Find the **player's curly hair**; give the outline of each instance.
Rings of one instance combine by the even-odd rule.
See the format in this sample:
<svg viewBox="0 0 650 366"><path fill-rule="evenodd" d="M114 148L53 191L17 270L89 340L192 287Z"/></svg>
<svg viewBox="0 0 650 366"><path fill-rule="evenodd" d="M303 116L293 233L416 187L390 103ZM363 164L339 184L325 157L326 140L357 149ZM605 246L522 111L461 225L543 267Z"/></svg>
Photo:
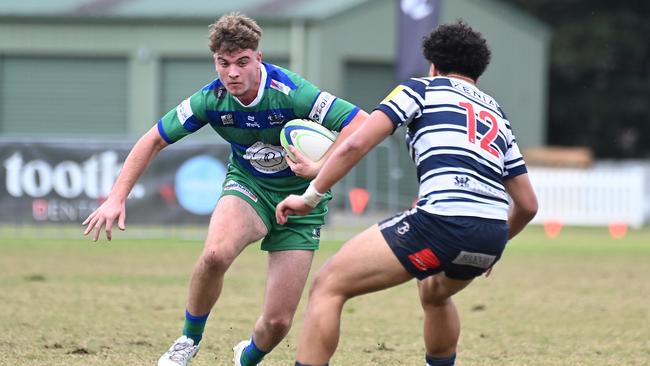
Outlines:
<svg viewBox="0 0 650 366"><path fill-rule="evenodd" d="M238 12L233 12L219 18L217 21L209 26L209 48L213 53L222 52L229 53L234 51L250 49L257 50L262 34L262 29L254 20Z"/></svg>
<svg viewBox="0 0 650 366"><path fill-rule="evenodd" d="M491 56L491 52L486 42L481 33L475 31L468 25L461 20L455 23L440 25L424 38L422 46L424 57L429 61L434 64L437 70L442 74L457 73L471 78L476 81L483 73L489 64Z"/></svg>

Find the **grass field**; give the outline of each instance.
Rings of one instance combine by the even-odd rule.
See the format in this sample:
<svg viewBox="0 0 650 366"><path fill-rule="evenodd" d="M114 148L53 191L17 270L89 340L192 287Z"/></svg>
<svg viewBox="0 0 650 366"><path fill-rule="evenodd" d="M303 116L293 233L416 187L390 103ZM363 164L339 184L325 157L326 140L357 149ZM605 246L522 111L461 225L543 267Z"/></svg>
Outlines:
<svg viewBox="0 0 650 366"><path fill-rule="evenodd" d="M592 365L650 365L650 229L631 231L623 241L610 239L605 229L566 228L558 238L549 241L539 227L530 227L510 244L505 255L490 277L479 279L456 298L463 324L457 366ZM13 238L5 233L0 236L0 365L86 366L103 365L151 365L180 333L189 273L202 247L201 241L116 239L112 242L95 244L83 239L37 239ZM332 365L424 365L421 335L421 316L415 284L412 280L401 287L351 300L345 307L341 341ZM201 351L191 365L231 365L232 345L249 336L261 307L266 261L255 245L246 250L229 271L221 300L211 314ZM284 342L264 360L264 366L293 365L296 339L305 303L305 298L296 317L296 325ZM340 242L326 240L317 255L315 269L339 248Z"/></svg>

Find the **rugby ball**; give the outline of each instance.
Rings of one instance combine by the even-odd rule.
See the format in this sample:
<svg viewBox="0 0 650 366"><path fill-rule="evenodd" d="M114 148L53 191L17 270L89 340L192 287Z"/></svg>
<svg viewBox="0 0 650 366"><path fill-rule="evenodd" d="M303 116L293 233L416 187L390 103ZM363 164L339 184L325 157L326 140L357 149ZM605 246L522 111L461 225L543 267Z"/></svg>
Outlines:
<svg viewBox="0 0 650 366"><path fill-rule="evenodd" d="M317 161L321 159L336 139L336 135L331 131L319 124L310 120L296 119L286 123L281 131L280 136L281 144L290 158L295 160L295 158L289 150L289 145L293 146L309 159L313 161Z"/></svg>

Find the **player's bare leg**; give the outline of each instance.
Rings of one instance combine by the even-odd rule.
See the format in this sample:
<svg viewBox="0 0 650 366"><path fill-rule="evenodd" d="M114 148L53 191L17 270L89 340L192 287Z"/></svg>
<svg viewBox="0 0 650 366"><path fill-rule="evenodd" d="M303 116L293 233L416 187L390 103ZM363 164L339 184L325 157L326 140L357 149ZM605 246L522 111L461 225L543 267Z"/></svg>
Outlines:
<svg viewBox="0 0 650 366"><path fill-rule="evenodd" d="M412 277L402 266L384 239L376 224L352 239L320 269L311 288L308 309L304 319L300 335L297 353L297 361L303 364L314 365L322 365L328 363L337 346L340 332L340 318L343 305L349 299L355 296L388 288L409 281Z"/></svg>
<svg viewBox="0 0 650 366"><path fill-rule="evenodd" d="M251 340L242 341L235 348L235 365L246 365L259 363L261 359L284 339L290 328L304 288L310 269L314 253L312 250L288 250L284 251L269 252L268 270L263 313L258 319L255 325Z"/></svg>
<svg viewBox="0 0 650 366"><path fill-rule="evenodd" d="M224 274L234 260L246 246L253 242L258 241L266 235L267 229L255 210L243 200L236 196L228 195L220 199L211 218L204 249L194 268L190 284L187 305L187 309L191 314L199 315L208 313L216 302L222 290Z"/></svg>
<svg viewBox="0 0 650 366"><path fill-rule="evenodd" d="M424 319L424 337L427 356L436 359L443 360L451 357L455 357L457 345L460 333L460 319L456 308L451 296L464 288L471 283L471 280L463 281L455 280L448 278L443 272L418 282L418 286L421 303L425 314ZM449 361L453 364L453 360Z"/></svg>
<svg viewBox="0 0 650 366"><path fill-rule="evenodd" d="M285 337L289 330L309 274L314 252L310 250L289 250L269 253L269 264L263 312L255 326L254 333L254 339L262 349L272 349Z"/></svg>
<svg viewBox="0 0 650 366"><path fill-rule="evenodd" d="M255 210L243 200L234 196L223 196L218 202L211 218L204 249L195 266L190 283L186 311L186 317L183 335L176 340L166 353L162 355L158 362L158 366L186 366L198 351L200 342L207 317L212 308L221 294L224 274L235 259L247 245L260 239L266 235L267 229Z"/></svg>

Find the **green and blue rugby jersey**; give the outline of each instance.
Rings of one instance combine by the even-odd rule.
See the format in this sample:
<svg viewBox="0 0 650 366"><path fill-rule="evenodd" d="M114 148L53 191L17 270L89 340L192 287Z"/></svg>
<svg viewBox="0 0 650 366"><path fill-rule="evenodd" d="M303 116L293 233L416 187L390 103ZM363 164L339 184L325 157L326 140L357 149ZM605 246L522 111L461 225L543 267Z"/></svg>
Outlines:
<svg viewBox="0 0 650 366"><path fill-rule="evenodd" d="M300 190L308 184L306 180L296 176L289 167L285 159L285 153L280 144L280 131L286 122L298 118L312 120L333 131L339 131L349 123L358 112L359 108L346 101L326 92L322 92L315 86L295 73L271 64L263 63L261 70L261 82L257 98L249 105L245 106L227 91L224 85L217 79L185 100L158 121L158 130L163 139L169 143L173 143L208 124L231 145L230 166L255 177L261 186L275 191L286 192Z"/></svg>

